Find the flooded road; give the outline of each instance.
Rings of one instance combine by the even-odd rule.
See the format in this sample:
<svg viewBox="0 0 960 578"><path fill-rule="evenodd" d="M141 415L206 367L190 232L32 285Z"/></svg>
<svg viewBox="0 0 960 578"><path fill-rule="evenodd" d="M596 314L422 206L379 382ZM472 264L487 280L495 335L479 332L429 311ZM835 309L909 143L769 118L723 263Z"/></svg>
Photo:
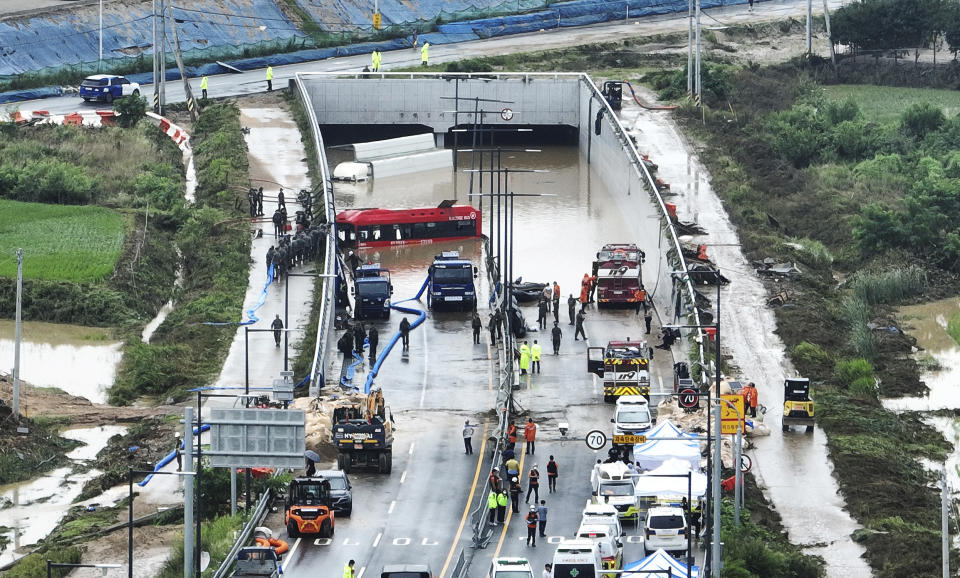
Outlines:
<svg viewBox="0 0 960 578"><path fill-rule="evenodd" d="M122 357L121 342L114 341L106 329L89 327L38 322L23 322L20 356L20 375L23 380L39 387L55 387L73 395L83 397L95 403L106 403L107 390L113 383L117 365ZM0 359L5 360L3 370L12 372L14 345L15 322L11 320L0 320Z"/></svg>
<svg viewBox="0 0 960 578"><path fill-rule="evenodd" d="M69 430L62 432L63 437L85 443L66 455L75 464L56 469L41 478L0 487L0 534L10 540L9 544L0 551L0 566L21 557L26 553L15 550L36 543L50 533L74 504L72 502L80 493L84 484L102 472L95 469L73 474L74 465L82 465L93 459L113 435L124 433L127 428L122 426L103 426L99 427ZM100 496L83 503L97 503L108 505L115 499L110 496Z"/></svg>
<svg viewBox="0 0 960 578"><path fill-rule="evenodd" d="M755 449L747 453L753 457L755 475L779 513L793 543L803 545L806 552L824 557L830 577L857 578L873 575L862 555L864 550L849 537L858 526L845 510L827 453L825 435L818 429L808 435L797 429L780 433L780 418L782 414L782 386L785 376L793 374L782 343L776 333L776 321L773 311L766 306L767 292L740 250L735 229L728 219L719 199L712 190L708 174L699 162L667 112L643 110L625 100L621 118L625 127L637 137L639 152L648 154L659 166L658 176L671 184L671 192L680 194L666 198L667 202L676 203L680 220L696 220L710 235L695 239L708 245L707 253L731 283L721 290L721 347L733 355L733 362L742 370L742 378L756 383L761 404L768 408L765 421L773 430L771 436L754 438Z"/></svg>

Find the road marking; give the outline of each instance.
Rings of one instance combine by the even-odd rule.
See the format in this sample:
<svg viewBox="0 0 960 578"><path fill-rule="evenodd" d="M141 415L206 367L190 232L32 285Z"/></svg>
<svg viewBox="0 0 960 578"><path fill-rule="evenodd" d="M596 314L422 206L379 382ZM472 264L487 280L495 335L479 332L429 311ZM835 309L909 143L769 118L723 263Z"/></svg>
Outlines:
<svg viewBox="0 0 960 578"><path fill-rule="evenodd" d="M592 393L595 397L598 393L597 388L597 378L596 374L592 374Z"/></svg>
<svg viewBox="0 0 960 578"><path fill-rule="evenodd" d="M382 531L378 533L372 545L373 548L377 548L381 539L382 535Z"/></svg>
<svg viewBox="0 0 960 578"><path fill-rule="evenodd" d="M396 500L392 501L388 510L388 514L392 514L393 511L396 505Z"/></svg>
<svg viewBox="0 0 960 578"><path fill-rule="evenodd" d="M423 376L423 380L419 405L422 409L424 405L427 382L429 364L428 353L428 348L426 344L426 332L422 333L423 337L423 352L424 350L423 359L424 365Z"/></svg>
<svg viewBox="0 0 960 578"><path fill-rule="evenodd" d="M400 484L402 484L405 482L406 474L407 476L407 471L405 470L402 474L400 480Z"/></svg>
<svg viewBox="0 0 960 578"><path fill-rule="evenodd" d="M500 556L500 552L505 538L508 527L512 517L512 508L508 508L499 540L495 551L493 557L496 558ZM518 481L522 477L526 453L522 453L520 463L520 468L518 474Z"/></svg>
<svg viewBox="0 0 960 578"><path fill-rule="evenodd" d="M492 390L493 384L493 374L492 367L493 361L491 353L491 345L488 340L486 344L488 367L488 392Z"/></svg>
<svg viewBox="0 0 960 578"><path fill-rule="evenodd" d="M361 567L361 568L357 574L357 578L362 578L363 575L365 571L366 567L364 566L365 567Z"/></svg>
<svg viewBox="0 0 960 578"><path fill-rule="evenodd" d="M423 537L421 541L421 545L424 546L436 546L440 544L436 541L430 541L427 537Z"/></svg>
<svg viewBox="0 0 960 578"><path fill-rule="evenodd" d="M395 538L393 541L393 545L396 546L405 546L409 545L411 541L410 538L402 537L400 538Z"/></svg>
<svg viewBox="0 0 960 578"><path fill-rule="evenodd" d="M360 546L359 542L351 542L351 539L348 537L344 539L343 544L345 546Z"/></svg>
<svg viewBox="0 0 960 578"><path fill-rule="evenodd" d="M313 543L316 546L327 546L331 545L333 541L332 538L316 538Z"/></svg>
<svg viewBox="0 0 960 578"><path fill-rule="evenodd" d="M480 451L478 455L474 479L468 496L459 525L446 559L438 576L442 578L448 568L462 533L478 483L484 456L487 439L488 424L485 423L482 436L482 441Z"/></svg>
<svg viewBox="0 0 960 578"><path fill-rule="evenodd" d="M663 393L664 391L663 385L662 376L658 375L657 380L658 378L658 382L659 388L658 393Z"/></svg>
<svg viewBox="0 0 960 578"><path fill-rule="evenodd" d="M412 455L414 451L415 446L415 442L412 442L409 448L408 453L410 455Z"/></svg>
<svg viewBox="0 0 960 578"><path fill-rule="evenodd" d="M297 538L290 549L287 554L287 560L294 560L293 555L301 543L301 539ZM285 565L285 567L289 568L289 565Z"/></svg>

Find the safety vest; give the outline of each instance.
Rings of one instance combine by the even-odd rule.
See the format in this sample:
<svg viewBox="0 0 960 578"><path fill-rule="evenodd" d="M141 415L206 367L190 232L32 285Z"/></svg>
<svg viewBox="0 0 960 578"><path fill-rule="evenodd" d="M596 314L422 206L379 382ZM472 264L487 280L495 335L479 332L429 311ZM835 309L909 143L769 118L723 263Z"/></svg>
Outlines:
<svg viewBox="0 0 960 578"><path fill-rule="evenodd" d="M271 66L268 66L266 70L266 79L268 80L272 80L273 78L273 71Z"/></svg>
<svg viewBox="0 0 960 578"><path fill-rule="evenodd" d="M527 441L535 441L536 425L532 423L528 423L525 427L524 436Z"/></svg>
<svg viewBox="0 0 960 578"><path fill-rule="evenodd" d="M344 567L343 578L354 578L354 572L352 567L348 564Z"/></svg>
<svg viewBox="0 0 960 578"><path fill-rule="evenodd" d="M208 87L208 78L205 76L203 76L200 85L201 90L206 90Z"/></svg>
<svg viewBox="0 0 960 578"><path fill-rule="evenodd" d="M493 509L497 507L498 503L498 498L495 492L491 491L488 497L488 508Z"/></svg>
<svg viewBox="0 0 960 578"><path fill-rule="evenodd" d="M429 43L425 42L421 49L421 58L423 62L427 62L428 60L428 55Z"/></svg>
<svg viewBox="0 0 960 578"><path fill-rule="evenodd" d="M534 469L531 469L528 475L529 479L529 484L532 486L539 486L539 479L540 475L538 471Z"/></svg>
<svg viewBox="0 0 960 578"><path fill-rule="evenodd" d="M537 527L538 517L536 513L532 512L527 514L526 519L527 523L527 527L532 529Z"/></svg>
<svg viewBox="0 0 960 578"><path fill-rule="evenodd" d="M509 504L509 499L506 493L501 493L497 495L497 505L501 507L505 507Z"/></svg>
<svg viewBox="0 0 960 578"><path fill-rule="evenodd" d="M533 361L541 361L542 347L538 343L531 346L531 357Z"/></svg>

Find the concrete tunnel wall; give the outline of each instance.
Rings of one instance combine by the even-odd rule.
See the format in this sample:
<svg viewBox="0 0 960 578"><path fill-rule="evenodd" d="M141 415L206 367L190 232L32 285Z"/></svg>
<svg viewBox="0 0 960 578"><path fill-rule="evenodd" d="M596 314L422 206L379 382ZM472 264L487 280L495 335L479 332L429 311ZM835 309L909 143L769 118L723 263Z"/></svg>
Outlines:
<svg viewBox="0 0 960 578"><path fill-rule="evenodd" d="M304 73L299 75L309 96L320 124L348 125L353 124L412 124L429 126L437 133L446 133L458 120L460 124L471 122L474 102L460 100L460 110L470 110L471 115L455 115L457 95L463 99L480 98L479 108L488 112L483 115L483 123L502 126L563 125L577 128L580 123L578 96L579 74L506 74L494 75L399 73L381 73L365 76L357 75L344 77L334 74ZM501 119L500 110L508 108L514 112L510 120Z"/></svg>

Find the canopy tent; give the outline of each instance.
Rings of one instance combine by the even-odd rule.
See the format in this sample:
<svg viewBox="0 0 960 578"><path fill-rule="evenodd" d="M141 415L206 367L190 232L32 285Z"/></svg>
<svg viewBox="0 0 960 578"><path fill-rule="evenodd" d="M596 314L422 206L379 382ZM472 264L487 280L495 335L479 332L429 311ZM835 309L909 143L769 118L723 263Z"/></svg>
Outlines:
<svg viewBox="0 0 960 578"><path fill-rule="evenodd" d="M640 561L624 565L623 569L624 573L620 578L649 578L662 576L665 578L669 576L680 578L686 578L688 575L687 565L674 558L661 549L659 549ZM699 566L693 566L690 570L690 578L699 578ZM629 573L638 570L650 571L657 570L661 570L665 572L661 573Z"/></svg>
<svg viewBox="0 0 960 578"><path fill-rule="evenodd" d="M635 496L686 497L688 493L688 477L657 477L665 475L685 475L691 471L689 462L679 459L668 459L660 466L635 478ZM693 471L689 481L689 487L692 498L696 499L706 495L707 476L699 471Z"/></svg>
<svg viewBox="0 0 960 578"><path fill-rule="evenodd" d="M640 444L635 444L633 452L634 460L643 470L650 470L658 467L665 461L672 458L683 460L689 462L691 469L695 471L699 470L700 460L700 444L696 435L685 433L669 420L664 420L646 434L647 442Z"/></svg>

